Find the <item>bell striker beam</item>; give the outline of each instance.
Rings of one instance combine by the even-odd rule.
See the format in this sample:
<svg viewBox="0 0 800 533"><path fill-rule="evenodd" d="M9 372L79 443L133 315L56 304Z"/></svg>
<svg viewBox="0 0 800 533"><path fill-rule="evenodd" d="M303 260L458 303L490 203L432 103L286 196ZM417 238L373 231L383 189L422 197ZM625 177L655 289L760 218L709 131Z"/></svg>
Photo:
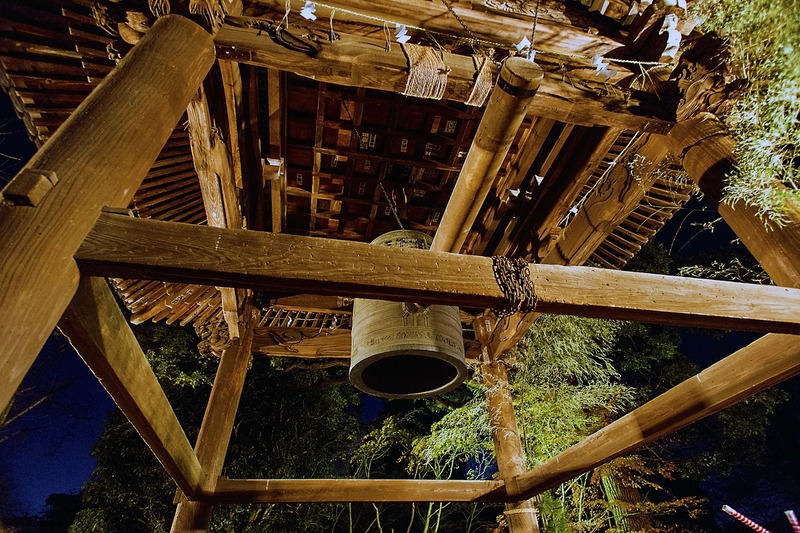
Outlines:
<svg viewBox="0 0 800 533"><path fill-rule="evenodd" d="M431 250L458 253L472 226L525 116L528 104L534 96L543 77L542 69L534 63L520 57L514 57L505 61L480 124L434 238Z"/></svg>
<svg viewBox="0 0 800 533"><path fill-rule="evenodd" d="M96 88L8 185L0 210L0 284L5 289L0 292L0 334L5 342L0 358L0 410L8 404L30 366L77 290L80 275L73 255L93 225L103 206L126 207L165 143L215 57L211 36L197 24L178 15L161 18L121 62Z"/></svg>

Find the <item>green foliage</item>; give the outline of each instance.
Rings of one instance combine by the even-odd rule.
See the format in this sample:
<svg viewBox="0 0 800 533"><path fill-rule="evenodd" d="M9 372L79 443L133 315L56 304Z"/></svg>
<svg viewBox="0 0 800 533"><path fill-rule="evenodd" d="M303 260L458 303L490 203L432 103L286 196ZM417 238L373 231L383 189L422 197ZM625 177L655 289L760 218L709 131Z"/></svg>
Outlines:
<svg viewBox="0 0 800 533"><path fill-rule="evenodd" d="M728 38L733 52L733 66L741 71L741 75L751 82L751 87L736 104L726 121L731 130L737 138L738 166L729 178L725 192L726 200L730 202L741 200L756 207L761 215L765 215L780 223L785 223L786 201L800 201L800 97L800 63L795 58L800 49L800 11L795 0L700 0L692 4L693 13L703 21L702 29L717 31ZM787 189L775 188L775 183L782 183Z"/></svg>
<svg viewBox="0 0 800 533"><path fill-rule="evenodd" d="M614 415L630 405L633 391L618 382L619 375L610 363L609 352L620 324L614 322L543 314L536 322L526 338L523 349L517 359L517 369L511 381L517 415L529 463L535 465L553 456L604 425Z"/></svg>

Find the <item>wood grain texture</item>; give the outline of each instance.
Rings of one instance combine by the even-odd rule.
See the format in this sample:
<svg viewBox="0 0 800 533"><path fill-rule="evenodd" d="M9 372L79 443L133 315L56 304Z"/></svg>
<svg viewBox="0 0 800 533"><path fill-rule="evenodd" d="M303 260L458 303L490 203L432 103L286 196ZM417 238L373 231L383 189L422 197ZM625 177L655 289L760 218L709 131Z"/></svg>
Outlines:
<svg viewBox="0 0 800 533"><path fill-rule="evenodd" d="M678 430L756 393L800 373L800 337L787 335L767 335L715 364L619 419L531 471L507 482L508 494L521 498L531 497L594 468L625 453Z"/></svg>
<svg viewBox="0 0 800 533"><path fill-rule="evenodd" d="M679 128L669 135L673 150L682 160L685 168L692 179L777 285L800 288L800 205L787 201L786 209L787 224L779 226L758 217L756 208L746 205L740 201L733 204L722 203L722 191L727 173L731 171L735 163L733 153L736 143L723 124L714 115L702 114L681 124ZM783 185L776 183L773 187L780 189Z"/></svg>
<svg viewBox="0 0 800 533"><path fill-rule="evenodd" d="M162 18L77 109L29 162L25 168L54 172L59 181L37 207L0 205L0 317L0 334L4 340L0 361L0 409L6 405L75 292L79 276L72 256L104 206L126 207L169 136L195 90L214 59L211 37L199 26L181 16Z"/></svg>
<svg viewBox="0 0 800 533"><path fill-rule="evenodd" d="M195 452L201 466L206 475L201 488L202 493L213 493L218 478L221 474L246 377L252 358L251 351L255 319L250 314L250 307L246 304L246 319L248 323L242 326L242 336L223 352L220 361L195 447ZM211 514L211 506L204 502L190 501L182 494L172 522L171 531L175 532L207 530Z"/></svg>
<svg viewBox="0 0 800 533"><path fill-rule="evenodd" d="M75 257L85 274L130 278L146 278L257 289L306 292L335 295L471 307L497 307L506 301L493 276L491 258L418 250L371 246L365 243L214 228L103 214ZM537 312L564 314L691 326L791 333L800 332L800 290L786 288L626 272L594 268L530 264L530 274L538 299Z"/></svg>
<svg viewBox="0 0 800 533"><path fill-rule="evenodd" d="M238 27L228 24L223 27L215 38L218 58L278 70L293 72L322 82L402 93L405 89L408 73L407 60L403 52L397 48L386 52L384 40L341 34L341 39L332 42L318 40L312 44L317 50L315 57L281 46L256 29ZM658 117L647 103L648 95L644 93L625 93L624 98L611 93L593 78L594 69L584 68L573 71L569 80L564 79L564 72L554 68L546 71L537 95L530 103L527 110L528 116L537 116L585 126L601 126L666 133L672 128L673 122ZM472 57L446 53L442 56L449 70L444 99L465 102L471 93L476 69ZM497 80L498 72L493 65L493 79Z"/></svg>
<svg viewBox="0 0 800 533"><path fill-rule="evenodd" d="M195 496L201 488L205 474L185 434L134 335L105 280L98 278L82 278L74 298L58 325L85 362L140 434L181 490Z"/></svg>
<svg viewBox="0 0 800 533"><path fill-rule="evenodd" d="M372 479L234 479L220 478L216 485L216 492L207 499L216 503L293 503L297 502L336 503L361 502L494 502L501 501L504 496L503 483L499 481Z"/></svg>
<svg viewBox="0 0 800 533"><path fill-rule="evenodd" d="M539 86L543 76L541 68L524 58L510 58L503 65L498 82L490 94L489 101L450 198L432 243L431 250L458 253L475 221L524 118L526 109Z"/></svg>

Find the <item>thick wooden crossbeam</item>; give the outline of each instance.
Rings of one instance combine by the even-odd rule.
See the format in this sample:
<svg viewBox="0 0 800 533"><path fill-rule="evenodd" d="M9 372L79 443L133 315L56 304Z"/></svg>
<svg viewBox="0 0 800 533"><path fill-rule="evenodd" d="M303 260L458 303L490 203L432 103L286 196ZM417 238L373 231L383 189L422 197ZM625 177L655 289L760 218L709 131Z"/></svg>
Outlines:
<svg viewBox="0 0 800 533"><path fill-rule="evenodd" d="M82 278L75 296L59 323L59 327L67 336L74 347L151 449L181 490L194 497L200 491L205 475L200 463L134 335L105 280L98 278Z"/></svg>
<svg viewBox="0 0 800 533"><path fill-rule="evenodd" d="M288 48L272 40L267 34L256 29L227 24L216 34L215 41L218 58L290 72L328 83L394 92L405 92L408 75L408 60L399 45L386 52L385 41L343 34L336 41L319 40L306 43L315 49L313 56L299 50ZM600 82L591 78L578 80L588 69L582 69L566 81L563 72L545 72L537 96L528 105L528 114L586 126L600 125L633 130L668 133L674 122L659 118L652 102L648 102L646 93L631 93L622 98L607 91ZM473 89L476 67L472 57L445 53L443 58L449 71L444 99L466 102ZM597 84L596 91L574 86L578 82ZM300 31L290 29L283 32L303 41ZM491 66L494 80L499 76L496 67ZM242 25L246 19L231 19Z"/></svg>
<svg viewBox="0 0 800 533"><path fill-rule="evenodd" d="M0 412L7 405L22 379L77 289L79 274L72 257L104 206L126 207L172 132L187 103L215 59L211 37L197 24L179 15L161 18L34 156L9 186L15 193L0 203L0 314L0 336L4 343L0 355Z"/></svg>
<svg viewBox="0 0 800 533"><path fill-rule="evenodd" d="M800 373L800 336L767 335L715 364L619 419L531 471L508 481L506 488L510 496L522 499L531 497L626 453L706 417L795 375Z"/></svg>
<svg viewBox="0 0 800 533"><path fill-rule="evenodd" d="M372 246L365 243L207 227L103 214L75 256L84 274L220 285L267 290L293 291L370 298L486 308L502 306L508 302L494 278L491 258L418 250ZM529 277L538 298L536 310L540 312L705 327L792 333L800 333L800 290L786 288L606 270L594 268L531 264Z"/></svg>
<svg viewBox="0 0 800 533"><path fill-rule="evenodd" d="M292 503L307 502L312 503L389 502L499 502L505 497L502 481L429 480L379 479L235 479L219 478L214 494L206 498L215 503Z"/></svg>

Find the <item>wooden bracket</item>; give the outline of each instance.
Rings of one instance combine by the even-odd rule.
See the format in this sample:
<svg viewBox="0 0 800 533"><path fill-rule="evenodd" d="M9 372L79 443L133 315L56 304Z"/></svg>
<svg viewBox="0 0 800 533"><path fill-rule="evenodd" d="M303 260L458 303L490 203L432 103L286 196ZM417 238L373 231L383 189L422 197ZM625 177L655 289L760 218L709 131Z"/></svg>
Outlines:
<svg viewBox="0 0 800 533"><path fill-rule="evenodd" d="M49 191L55 186L58 181L56 173L52 171L28 168L24 168L13 178L3 190L3 197L14 205L35 207L40 204Z"/></svg>

